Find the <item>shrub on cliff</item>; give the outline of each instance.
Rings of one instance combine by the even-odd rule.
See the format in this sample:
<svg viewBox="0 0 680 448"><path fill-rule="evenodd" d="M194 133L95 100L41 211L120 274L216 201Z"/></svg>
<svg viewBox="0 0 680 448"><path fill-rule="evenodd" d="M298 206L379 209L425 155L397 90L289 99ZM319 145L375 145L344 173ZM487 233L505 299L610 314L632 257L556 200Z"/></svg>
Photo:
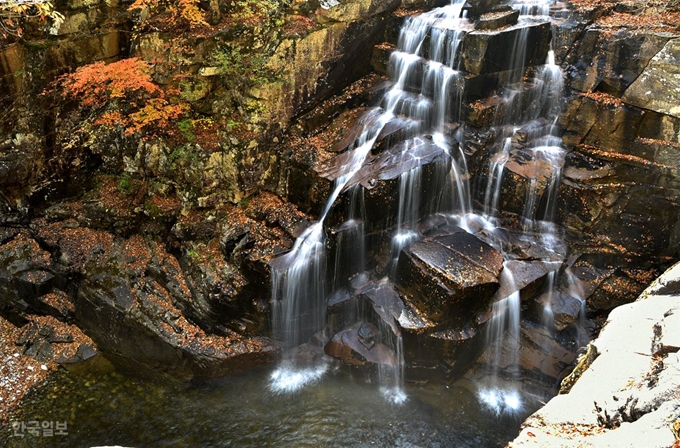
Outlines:
<svg viewBox="0 0 680 448"><path fill-rule="evenodd" d="M99 62L80 67L75 72L61 76L56 83L55 92L66 100L73 100L82 110L84 119L83 126L105 127L109 129L121 129L126 136L138 135L141 139L172 135L177 132L176 121L188 111L188 105L179 99L178 92L167 92L154 82L150 74L148 63L137 58L129 58L108 64Z"/></svg>

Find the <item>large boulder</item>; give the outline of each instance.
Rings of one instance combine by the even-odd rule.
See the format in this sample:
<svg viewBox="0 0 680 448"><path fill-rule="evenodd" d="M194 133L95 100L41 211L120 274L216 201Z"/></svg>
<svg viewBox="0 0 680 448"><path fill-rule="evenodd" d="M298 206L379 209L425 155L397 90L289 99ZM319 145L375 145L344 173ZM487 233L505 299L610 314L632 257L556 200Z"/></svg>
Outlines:
<svg viewBox="0 0 680 448"><path fill-rule="evenodd" d="M222 335L206 333L198 324L187 319L184 310L191 314L193 299L177 260L158 245L146 242L138 235L114 245L110 250L84 264L84 277L79 288L76 303L76 321L108 357L124 366L133 366L165 371L183 379L212 377L269 360L277 351L274 345L265 339L243 337L228 331Z"/></svg>
<svg viewBox="0 0 680 448"><path fill-rule="evenodd" d="M498 277L503 267L503 257L501 253L472 235L460 229L452 229L449 233L441 234L418 241L404 248L399 257L397 268L396 285L406 303L420 312L429 319L436 321L462 321L472 316L477 311L487 305L487 299L493 296L499 285Z"/></svg>

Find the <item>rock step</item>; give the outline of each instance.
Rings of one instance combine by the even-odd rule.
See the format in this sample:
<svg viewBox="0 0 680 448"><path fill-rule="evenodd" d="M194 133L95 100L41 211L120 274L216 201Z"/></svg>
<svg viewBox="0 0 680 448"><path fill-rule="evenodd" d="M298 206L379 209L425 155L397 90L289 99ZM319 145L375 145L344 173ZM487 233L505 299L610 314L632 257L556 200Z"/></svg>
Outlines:
<svg viewBox="0 0 680 448"><path fill-rule="evenodd" d="M504 27L514 25L517 23L521 11L513 9L509 6L505 6L501 7L499 6L492 11L481 15L475 26L475 30L493 30Z"/></svg>
<svg viewBox="0 0 680 448"><path fill-rule="evenodd" d="M329 222L338 225L346 221L352 214L348 208L353 202L353 194L352 187L359 186L362 190L355 196L359 201L359 208L364 211L364 231L368 233L385 230L395 225L399 214L399 192L402 175L416 169L421 170L416 173L420 187L416 199L420 205L421 212L425 213L448 191L445 184L445 177L450 168L452 161L447 149L435 144L430 135L418 135L390 147L375 155L370 153L362 168L350 180L333 209ZM346 165L353 155L353 150L337 155L316 169L320 180L332 184L338 176L342 175L342 165ZM451 141L450 146L455 154L457 142Z"/></svg>
<svg viewBox="0 0 680 448"><path fill-rule="evenodd" d="M498 278L503 267L503 257L501 253L476 237L460 229L451 228L451 233L427 237L404 248L399 257L397 268L397 288L408 305L425 313L435 322L450 321L461 321L472 317L477 312L488 305L483 298L492 297L499 286Z"/></svg>
<svg viewBox="0 0 680 448"><path fill-rule="evenodd" d="M517 24L505 29L492 31L478 30L467 33L463 41L462 60L462 66L465 71L473 75L478 75L544 64L547 58L551 36L551 23L542 18L521 17ZM517 51L516 42L526 42L525 51Z"/></svg>

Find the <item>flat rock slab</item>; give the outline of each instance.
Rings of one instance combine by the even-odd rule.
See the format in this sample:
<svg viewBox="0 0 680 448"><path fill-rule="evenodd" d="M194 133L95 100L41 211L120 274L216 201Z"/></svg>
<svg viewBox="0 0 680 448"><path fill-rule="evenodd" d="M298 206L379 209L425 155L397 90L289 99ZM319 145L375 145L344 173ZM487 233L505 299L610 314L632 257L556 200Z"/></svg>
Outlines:
<svg viewBox="0 0 680 448"><path fill-rule="evenodd" d="M496 11L492 11L481 15L478 22L475 26L475 29L480 30L492 30L516 24L518 19L520 11L508 7L508 10Z"/></svg>
<svg viewBox="0 0 680 448"><path fill-rule="evenodd" d="M368 156L362 166L348 182L346 189L358 184L367 189L373 189L378 182L397 178L402 174L420 166L424 166L429 164L446 162L449 157L445 150L436 144L427 135L407 140L391 147L377 156ZM346 174L347 168L355 156L353 151L348 151L326 161L317 168L318 176L334 181ZM396 130L398 125L394 124Z"/></svg>
<svg viewBox="0 0 680 448"><path fill-rule="evenodd" d="M647 447L671 447L676 441L672 426L678 424L680 413L680 358L677 345L680 309L680 296L677 289L663 294L643 293L638 301L614 309L599 337L591 343L589 361L579 363L577 371L580 375L568 393L555 397L545 406L527 419L519 436L510 446ZM680 273L680 265L676 265L650 287L650 291L658 290L660 285L673 284Z"/></svg>
<svg viewBox="0 0 680 448"><path fill-rule="evenodd" d="M396 285L406 303L419 311L427 318L436 321L458 318L469 317L486 304L498 288L499 284L498 278L503 266L503 258L501 253L472 235L461 230L455 233L432 236L414 243L403 249L400 255L397 268Z"/></svg>
<svg viewBox="0 0 680 448"><path fill-rule="evenodd" d="M622 98L624 102L660 113L680 118L680 39L674 39L667 42L663 49L653 57L643 72L630 86L625 92Z"/></svg>

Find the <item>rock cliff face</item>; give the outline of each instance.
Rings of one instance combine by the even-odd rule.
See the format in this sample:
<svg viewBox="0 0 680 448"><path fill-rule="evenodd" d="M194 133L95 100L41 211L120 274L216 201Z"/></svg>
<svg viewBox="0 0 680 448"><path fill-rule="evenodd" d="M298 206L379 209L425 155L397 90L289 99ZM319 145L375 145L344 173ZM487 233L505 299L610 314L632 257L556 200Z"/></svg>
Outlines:
<svg viewBox="0 0 680 448"><path fill-rule="evenodd" d="M678 256L678 173L676 166L679 139L677 118L668 106L661 104L668 99L671 104L674 90L658 85L659 67L664 66L664 75L671 84L678 63L669 55L677 42L678 35L664 30L634 29L607 26L607 14L623 23L633 17L630 11L618 12L609 10L584 11L585 16L605 14L583 30L565 56L567 80L573 91L562 117L565 144L572 150L567 158L560 194L560 214L571 237L576 266L583 268L583 278L590 276L589 283L594 289L588 304L591 310L607 310L632 300L661 269ZM660 98L655 102L649 101L651 97Z"/></svg>
<svg viewBox="0 0 680 448"><path fill-rule="evenodd" d="M24 325L32 315L45 314L80 325L104 353L121 363L168 371L181 378L213 376L274 357L278 344L261 337L268 335L269 259L290 249L303 228L321 211L337 173L334 168L351 142L353 125L385 90L386 54L394 47L396 29L410 9L429 8L438 2L351 0L331 7L323 2L299 2L271 13L265 21L254 25L224 4L209 8L211 25L189 34L178 25L168 26L162 9L133 15L115 2L56 2L67 18L57 37L35 33L0 48L0 103L7 112L0 117L0 265L0 311L16 325ZM567 153L559 186L556 220L564 226L570 271L583 283L589 318L597 318L633 299L678 256L680 233L680 116L675 105L678 34L670 27L657 30L627 29L609 19L636 13L624 4L577 10L554 7L554 24L539 20L499 32L472 31L462 55L467 96L460 99L468 125L449 130L466 134L464 152L472 175L484 174L483 158L496 136L490 126L496 116L530 104L503 105L496 89L510 76L507 44L522 33L535 43L521 62L532 67L544 63L551 42L566 77L567 101L559 120ZM541 286L561 267L537 247L525 244L512 231L474 237L449 222L427 222L420 225L427 238L407 248L395 267L400 276L395 289L374 282L355 286L328 309L331 321L336 309L360 303L374 322L390 321L428 346L459 374L473 361L459 362L460 347L480 343L481 327L491 316L477 297L505 296L516 291L498 291L501 269L515 269L525 309L538 308ZM42 94L59 74L96 61L112 61L135 56L152 64L152 80L192 111L170 137L145 139L114 130L83 126L85 109ZM367 239L378 242L387 228L395 225L399 177L410 169L412 161L396 159L389 146L407 135L412 124L405 120L382 130L370 165L357 174L356 184L365 189ZM525 164L522 137L514 139L502 193L507 227L515 229L530 185L547 190L550 172L543 164ZM524 370L558 379L574 355L555 342L549 367L535 351L523 353ZM555 329L568 329L581 311L563 284L558 287ZM349 360L359 359L356 343L368 325L339 336L333 349ZM417 153L425 159L424 177L435 180L446 159L425 142ZM550 336L525 325L522 335L527 347L549 345ZM484 238L503 241L519 259L506 264ZM351 200L343 195L328 219L339 225ZM377 244L371 260L389 259L389 248ZM330 245L335 247L347 228L333 228ZM425 192L422 207L428 206L440 192ZM337 254L340 270L351 275L356 267L342 265L342 254ZM371 267L384 273L393 268L378 261ZM400 319L415 308L426 313ZM405 350L419 352L416 343Z"/></svg>

